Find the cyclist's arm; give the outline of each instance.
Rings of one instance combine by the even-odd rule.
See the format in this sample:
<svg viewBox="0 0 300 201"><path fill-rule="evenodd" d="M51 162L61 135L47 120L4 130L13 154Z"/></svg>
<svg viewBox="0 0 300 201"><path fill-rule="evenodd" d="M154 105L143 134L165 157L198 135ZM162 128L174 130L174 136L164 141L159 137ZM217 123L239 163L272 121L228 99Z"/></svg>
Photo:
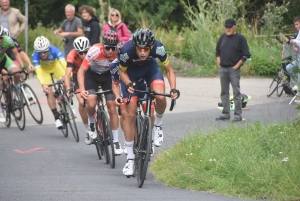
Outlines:
<svg viewBox="0 0 300 201"><path fill-rule="evenodd" d="M67 63L65 59L63 58L61 58L58 60L60 64L63 68L65 71L66 69Z"/></svg>
<svg viewBox="0 0 300 201"><path fill-rule="evenodd" d="M12 50L13 54L14 54L16 59L19 63L20 64L20 68L24 69L22 68L24 68L24 64L22 59L18 51L17 52L17 48L14 47Z"/></svg>
<svg viewBox="0 0 300 201"><path fill-rule="evenodd" d="M129 77L127 73L127 69L123 69L125 68L120 64L120 69L119 74L120 78L125 85L128 85L131 81L129 78Z"/></svg>
<svg viewBox="0 0 300 201"><path fill-rule="evenodd" d="M116 98L116 99L120 98L120 86L118 82L112 82L112 90Z"/></svg>
<svg viewBox="0 0 300 201"><path fill-rule="evenodd" d="M166 75L168 79L169 84L171 89L176 89L176 77L174 71L174 70L171 66L169 62L168 61L165 65L164 63L164 69L166 73Z"/></svg>
<svg viewBox="0 0 300 201"><path fill-rule="evenodd" d="M67 65L66 71L65 78L64 82L65 80L65 86L67 90L70 89L70 79L73 68L68 66Z"/></svg>
<svg viewBox="0 0 300 201"><path fill-rule="evenodd" d="M34 67L30 59L27 54L23 51L20 52L21 57L27 64L31 72L32 71L34 70Z"/></svg>
<svg viewBox="0 0 300 201"><path fill-rule="evenodd" d="M84 78L86 71L89 69L87 68L86 67L81 65L78 71L77 75L77 79L80 91L82 92L85 91L85 84L84 86L85 76Z"/></svg>

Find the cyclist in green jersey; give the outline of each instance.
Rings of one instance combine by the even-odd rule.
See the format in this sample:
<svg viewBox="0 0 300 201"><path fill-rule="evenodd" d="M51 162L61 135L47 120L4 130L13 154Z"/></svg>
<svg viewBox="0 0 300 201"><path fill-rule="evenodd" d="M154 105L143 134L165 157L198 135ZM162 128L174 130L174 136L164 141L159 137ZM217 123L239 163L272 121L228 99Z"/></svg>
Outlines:
<svg viewBox="0 0 300 201"><path fill-rule="evenodd" d="M13 54L15 55L15 57L19 63L21 68L23 69L24 67L24 65L20 55L16 48L13 40L9 37L5 35L4 29L2 25L0 25L0 72L2 73L13 72L11 73L16 72L20 70L16 65L6 54L6 50L11 49ZM0 103L0 122L5 122L5 118L3 112L3 110ZM15 74L14 79L14 83L17 84L18 84L20 79L20 75L19 74Z"/></svg>

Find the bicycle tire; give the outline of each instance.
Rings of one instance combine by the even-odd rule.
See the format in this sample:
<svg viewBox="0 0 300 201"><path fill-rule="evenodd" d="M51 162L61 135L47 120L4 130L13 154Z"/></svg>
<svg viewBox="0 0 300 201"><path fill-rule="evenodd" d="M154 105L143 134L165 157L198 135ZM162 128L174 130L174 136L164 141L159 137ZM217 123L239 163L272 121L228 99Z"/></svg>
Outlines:
<svg viewBox="0 0 300 201"><path fill-rule="evenodd" d="M152 140L152 139L151 118L147 117L144 120L143 128L142 131L141 135L139 139L138 149L137 156L138 156L136 162L136 168L137 184L140 189L143 185L146 178L147 168L148 170L148 164L150 157L150 152Z"/></svg>
<svg viewBox="0 0 300 201"><path fill-rule="evenodd" d="M79 142L79 138L77 126L75 120L76 118L71 107L69 102L68 101L66 96L64 94L63 99L64 97L64 101L66 104L66 111L67 115L64 117L68 119L67 120L66 122L68 123L72 133L74 137L76 142Z"/></svg>
<svg viewBox="0 0 300 201"><path fill-rule="evenodd" d="M4 101L1 101L2 106L4 114L4 115L6 118L6 122L3 123L7 126L5 127L10 127L11 123L11 117L10 108L6 97L7 95L7 93L3 92L2 95L2 100Z"/></svg>
<svg viewBox="0 0 300 201"><path fill-rule="evenodd" d="M29 85L25 83L23 83L23 97L28 110L32 117L36 122L36 123L41 124L43 123L43 114L40 103L35 93ZM25 96L28 94L31 96L30 100ZM34 109L35 107L33 106L37 106L36 109L35 111Z"/></svg>
<svg viewBox="0 0 300 201"><path fill-rule="evenodd" d="M101 114L100 118L101 120L101 125L100 130L101 128L104 135L103 138L104 152L105 160L106 164L110 164L111 168L115 168L115 156L113 138L112 131L110 126L110 122L108 118L107 114L105 110L101 110Z"/></svg>
<svg viewBox="0 0 300 201"><path fill-rule="evenodd" d="M279 98L283 93L283 87L282 80L279 80L281 81L277 83L279 83L276 89L276 94ZM281 87L280 85L281 83Z"/></svg>
<svg viewBox="0 0 300 201"><path fill-rule="evenodd" d="M275 91L276 90L279 83L278 80L280 79L278 75L278 72L274 77L270 85L267 93L267 97L270 97Z"/></svg>
<svg viewBox="0 0 300 201"><path fill-rule="evenodd" d="M62 125L63 123L63 128L60 129L63 134L64 137L68 137L68 130L67 121L68 119L66 117L67 113L66 110L67 112L66 108L66 104L63 98L62 98L59 100L61 104L59 113L60 116L59 117L61 121Z"/></svg>
<svg viewBox="0 0 300 201"><path fill-rule="evenodd" d="M96 124L97 138L94 142L96 147L97 153L99 160L102 160L103 152L104 152L103 147L102 132L100 128L101 124L98 118L99 117L100 119L101 113L99 109L97 109L97 115L95 117L96 121L97 120Z"/></svg>
<svg viewBox="0 0 300 201"><path fill-rule="evenodd" d="M11 110L13 115L16 123L18 127L20 130L24 130L25 126L26 118L24 109L23 100L21 95L18 90L15 86L11 85L11 89L10 87L11 93L11 101L12 99Z"/></svg>

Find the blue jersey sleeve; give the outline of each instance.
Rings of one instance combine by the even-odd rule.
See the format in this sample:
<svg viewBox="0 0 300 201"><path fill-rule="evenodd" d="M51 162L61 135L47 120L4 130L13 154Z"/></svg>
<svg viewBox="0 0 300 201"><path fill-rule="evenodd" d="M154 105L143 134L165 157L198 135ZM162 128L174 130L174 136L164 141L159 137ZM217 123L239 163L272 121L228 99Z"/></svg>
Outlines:
<svg viewBox="0 0 300 201"><path fill-rule="evenodd" d="M50 47L50 51L53 57L56 58L57 58L57 60L65 59L61 51L56 47L51 45Z"/></svg>
<svg viewBox="0 0 300 201"><path fill-rule="evenodd" d="M118 83L120 82L119 73L119 65L120 61L117 59L115 59L112 63L111 61L110 68L111 76L113 84L114 83Z"/></svg>
<svg viewBox="0 0 300 201"><path fill-rule="evenodd" d="M39 53L35 51L32 55L32 62L34 66L35 67L40 66L40 59L38 54Z"/></svg>

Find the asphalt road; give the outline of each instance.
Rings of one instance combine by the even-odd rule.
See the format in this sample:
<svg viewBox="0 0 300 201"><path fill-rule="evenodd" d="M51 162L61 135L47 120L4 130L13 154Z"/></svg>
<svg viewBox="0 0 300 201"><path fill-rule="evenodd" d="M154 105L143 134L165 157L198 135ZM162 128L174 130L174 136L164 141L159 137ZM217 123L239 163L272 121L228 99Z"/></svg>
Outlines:
<svg viewBox="0 0 300 201"><path fill-rule="evenodd" d="M168 187L156 181L150 171L142 189L137 188L135 178L126 178L121 172L127 158L123 155L116 157L116 168L112 169L97 157L95 145L86 146L84 142L85 132L79 117L76 122L80 133L80 140L77 144L72 136L66 138L55 128L53 116L45 101L45 97L36 78L31 78L28 82L34 89L41 101L44 115L44 121L42 125L37 125L26 109L26 128L21 132L13 121L11 128L6 128L4 124L0 124L0 201L12 201L16 200L27 201L56 200L135 200L192 200L225 201L246 200L205 192L198 192ZM155 150L155 155L170 147L185 136L198 129L207 130L228 126L228 122L216 122L215 118L220 115L220 111L216 108L219 101L220 87L218 78L205 79L177 78L177 85L181 92L181 96L178 100L174 112L166 111L163 122L165 138L163 146ZM246 120L237 124L241 126L258 121L266 123L283 122L291 122L296 116L295 103L289 105L290 97L277 98L275 94L271 98L266 97L265 92L271 81L270 79L251 78L247 79L242 78L241 82L242 92L252 96L251 100L248 104L249 110L243 112L243 116ZM121 143L124 139L120 134Z"/></svg>

